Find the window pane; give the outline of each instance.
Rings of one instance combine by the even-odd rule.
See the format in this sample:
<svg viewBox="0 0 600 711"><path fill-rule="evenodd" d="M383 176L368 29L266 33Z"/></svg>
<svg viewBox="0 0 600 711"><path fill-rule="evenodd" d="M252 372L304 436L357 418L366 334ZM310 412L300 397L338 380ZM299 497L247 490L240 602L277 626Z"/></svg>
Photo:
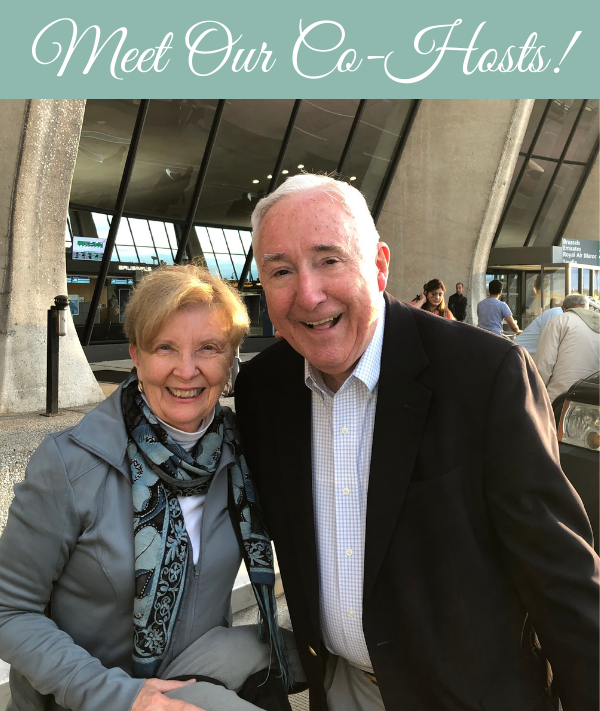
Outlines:
<svg viewBox="0 0 600 711"><path fill-rule="evenodd" d="M236 279L240 278L245 261L245 257L242 255L232 255L231 258L234 264L236 275ZM250 278L248 274L248 278Z"/></svg>
<svg viewBox="0 0 600 711"><path fill-rule="evenodd" d="M553 272L544 271L544 292L543 311L555 306L563 301L565 294L565 268L560 268Z"/></svg>
<svg viewBox="0 0 600 711"><path fill-rule="evenodd" d="M282 167L282 173L277 180L280 185L287 175L295 175L303 170L311 173L322 172L331 172L336 170L352 124L359 102L358 100L303 100L299 110Z"/></svg>
<svg viewBox="0 0 600 711"><path fill-rule="evenodd" d="M587 269L583 269L583 277L582 294L590 296L592 295L591 284L591 270Z"/></svg>
<svg viewBox="0 0 600 711"><path fill-rule="evenodd" d="M238 231L236 230L227 230L223 230L227 243L229 250L232 254L244 254L244 252Z"/></svg>
<svg viewBox="0 0 600 711"><path fill-rule="evenodd" d="M216 276L220 276L220 274L214 254L205 252L204 255L206 262L208 270L209 268L210 273Z"/></svg>
<svg viewBox="0 0 600 711"><path fill-rule="evenodd" d="M131 233L130 220L122 217L119 224L119 228L117 233L116 242L117 245L123 244L124 245L133 245L133 238Z"/></svg>
<svg viewBox="0 0 600 711"><path fill-rule="evenodd" d="M118 248L120 259L120 261L130 263L138 263L138 258L134 246L123 246L119 246Z"/></svg>
<svg viewBox="0 0 600 711"><path fill-rule="evenodd" d="M565 145L567 139L572 128L578 111L581 105L581 100L561 100L555 99L552 104L541 133L534 147L533 154L537 156L549 157L558 159Z"/></svg>
<svg viewBox="0 0 600 711"><path fill-rule="evenodd" d="M593 273L593 295L595 299L600 299L600 271L594 270Z"/></svg>
<svg viewBox="0 0 600 711"><path fill-rule="evenodd" d="M249 216L257 199L265 194L269 184L268 176L274 168L293 105L293 100L228 100L224 110L195 219L196 222L245 226L249 226Z"/></svg>
<svg viewBox="0 0 600 711"><path fill-rule="evenodd" d="M145 264L154 265L158 263L156 252L153 248L145 247L139 247L138 245L137 249L139 257L140 262Z"/></svg>
<svg viewBox="0 0 600 711"><path fill-rule="evenodd" d="M240 230L239 233L244 249L245 253L247 254L250 247L252 243L252 233L249 231L244 231Z"/></svg>
<svg viewBox="0 0 600 711"><path fill-rule="evenodd" d="M218 263L219 268L221 275L224 279L236 279L236 278L232 264L229 254L215 254L216 259Z"/></svg>
<svg viewBox="0 0 600 711"><path fill-rule="evenodd" d="M374 204L377 195L395 149L407 114L411 105L411 100L369 100L365 106L357 132L343 170L345 176L350 179L351 183L364 194L370 207Z"/></svg>
<svg viewBox="0 0 600 711"><path fill-rule="evenodd" d="M505 220L502 230L501 241L497 246L523 246L536 213L539 207L550 180L557 166L555 163L550 162L539 159L531 159L520 183L515 196Z"/></svg>
<svg viewBox="0 0 600 711"><path fill-rule="evenodd" d="M169 250L163 249L157 249L159 260L159 262L164 262L169 265L172 265L174 262L173 256L170 249Z"/></svg>
<svg viewBox="0 0 600 711"><path fill-rule="evenodd" d="M169 248L169 242L165 228L165 223L156 221L149 221L150 230L156 247Z"/></svg>
<svg viewBox="0 0 600 711"><path fill-rule="evenodd" d="M228 252L227 245L223 234L223 230L219 228L208 228L208 232L212 243L213 250L216 252Z"/></svg>
<svg viewBox="0 0 600 711"><path fill-rule="evenodd" d="M164 223L168 237L171 249L176 252L178 248L175 229L173 223Z"/></svg>
<svg viewBox="0 0 600 711"><path fill-rule="evenodd" d="M583 172L585 167L576 165L563 164L558 172L557 177L552 187L536 226L531 244L538 246L552 246L556 233Z"/></svg>
<svg viewBox="0 0 600 711"><path fill-rule="evenodd" d="M151 235L147 220L130 218L129 222L136 246L152 246L153 244Z"/></svg>
<svg viewBox="0 0 600 711"><path fill-rule="evenodd" d="M106 239L108 236L109 228L110 226L108 217L106 215L98 213L92 213L94 225L99 238ZM81 236L87 236L86 234Z"/></svg>
<svg viewBox="0 0 600 711"><path fill-rule="evenodd" d="M196 99L183 100L153 99L150 103L136 158L136 162L127 195L125 210L131 213L183 219L186 215L217 104L216 100Z"/></svg>
<svg viewBox="0 0 600 711"><path fill-rule="evenodd" d="M121 100L87 99L70 196L71 203L87 206L91 208L114 209L119 187L140 100Z"/></svg>
<svg viewBox="0 0 600 711"><path fill-rule="evenodd" d="M599 107L599 99L588 101L566 155L566 160L574 160L584 162L588 161L592 147L598 135Z"/></svg>
<svg viewBox="0 0 600 711"><path fill-rule="evenodd" d="M214 251L208 236L207 228L203 226L196 226L195 228L197 236L198 236L201 248L204 253L210 252Z"/></svg>
<svg viewBox="0 0 600 711"><path fill-rule="evenodd" d="M541 281L541 272L527 272L525 276L525 312L520 325L524 330L537 316L541 314L541 301L540 297Z"/></svg>
<svg viewBox="0 0 600 711"><path fill-rule="evenodd" d="M523 142L520 151L526 154L529 149L531 141L537 129L548 100L546 99L535 100L534 105L528 124Z"/></svg>

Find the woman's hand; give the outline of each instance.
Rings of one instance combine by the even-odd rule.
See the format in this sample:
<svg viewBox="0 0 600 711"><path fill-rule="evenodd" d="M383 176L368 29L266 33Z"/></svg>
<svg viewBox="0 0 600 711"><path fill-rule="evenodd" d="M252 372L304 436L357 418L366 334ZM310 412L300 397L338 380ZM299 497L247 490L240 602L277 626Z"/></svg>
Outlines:
<svg viewBox="0 0 600 711"><path fill-rule="evenodd" d="M421 307L426 301L427 298L425 292L421 292L419 298L414 300L411 304L417 307Z"/></svg>
<svg viewBox="0 0 600 711"><path fill-rule="evenodd" d="M130 711L204 711L198 707L183 701L164 696L164 693L196 682L193 679L185 682L163 680L155 678L147 679L135 700L133 705Z"/></svg>

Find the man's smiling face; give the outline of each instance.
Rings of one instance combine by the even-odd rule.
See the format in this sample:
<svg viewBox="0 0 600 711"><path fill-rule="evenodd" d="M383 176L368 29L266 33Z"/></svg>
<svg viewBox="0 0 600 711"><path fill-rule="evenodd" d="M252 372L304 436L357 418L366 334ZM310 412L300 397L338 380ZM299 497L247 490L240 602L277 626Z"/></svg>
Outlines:
<svg viewBox="0 0 600 711"><path fill-rule="evenodd" d="M357 233L358 225L340 204L338 197L316 190L299 193L283 198L269 210L260 228L255 253L272 323L289 344L325 375L325 381L332 390L337 390L350 374L372 338L378 317L380 292L384 290L388 274L389 250L385 243L368 242L369 237L361 239Z"/></svg>

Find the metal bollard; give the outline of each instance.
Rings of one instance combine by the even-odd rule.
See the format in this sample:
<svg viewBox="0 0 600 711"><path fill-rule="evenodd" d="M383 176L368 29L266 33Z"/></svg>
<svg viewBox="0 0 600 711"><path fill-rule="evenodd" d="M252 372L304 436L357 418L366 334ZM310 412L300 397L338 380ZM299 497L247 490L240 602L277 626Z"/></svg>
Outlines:
<svg viewBox="0 0 600 711"><path fill-rule="evenodd" d="M54 298L54 303L47 313L47 377L46 412L41 414L49 417L58 415L59 346L59 337L67 334L67 310L69 306L68 296L59 295Z"/></svg>

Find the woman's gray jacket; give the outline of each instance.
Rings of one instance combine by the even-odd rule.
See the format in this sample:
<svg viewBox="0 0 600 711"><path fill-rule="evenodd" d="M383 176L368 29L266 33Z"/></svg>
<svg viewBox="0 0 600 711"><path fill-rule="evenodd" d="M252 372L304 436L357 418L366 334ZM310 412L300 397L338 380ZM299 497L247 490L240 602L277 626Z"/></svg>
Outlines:
<svg viewBox="0 0 600 711"><path fill-rule="evenodd" d="M80 711L117 711L130 709L145 680L130 678L133 641L134 560L133 521L130 469L126 453L127 436L120 407L121 388L84 418L75 428L47 437L33 455L27 468L25 481L16 485L7 525L0 541L0 658L11 664L10 686L12 698L7 711L45 711L65 708ZM214 575L202 591L202 625L205 631L224 623L222 580L215 584ZM214 520L226 520L226 477L220 476L224 510L216 512ZM230 592L239 559L228 564L226 583ZM211 546L213 558L220 554L219 545Z"/></svg>

